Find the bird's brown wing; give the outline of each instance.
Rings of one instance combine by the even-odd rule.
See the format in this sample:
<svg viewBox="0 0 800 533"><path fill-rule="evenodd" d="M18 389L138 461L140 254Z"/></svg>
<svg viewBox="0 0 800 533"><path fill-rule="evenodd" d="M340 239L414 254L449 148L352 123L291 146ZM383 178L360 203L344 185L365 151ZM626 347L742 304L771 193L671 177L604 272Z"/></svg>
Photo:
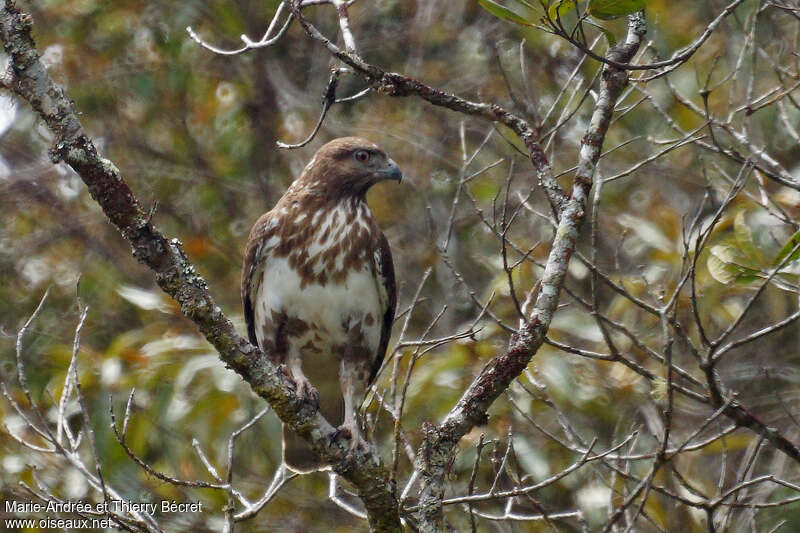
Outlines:
<svg viewBox="0 0 800 533"><path fill-rule="evenodd" d="M258 346L255 328L255 320L252 300L257 295L261 281L261 264L262 258L259 256L265 236L265 230L269 225L272 215L269 211L261 217L252 228L245 250L245 256L243 264L241 283L241 294L246 325L250 342L254 345Z"/></svg>
<svg viewBox="0 0 800 533"><path fill-rule="evenodd" d="M386 237L380 231L375 254L376 275L382 302L384 309L380 341L373 363L368 383L372 384L380 369L386 353L396 309L396 282L391 251Z"/></svg>

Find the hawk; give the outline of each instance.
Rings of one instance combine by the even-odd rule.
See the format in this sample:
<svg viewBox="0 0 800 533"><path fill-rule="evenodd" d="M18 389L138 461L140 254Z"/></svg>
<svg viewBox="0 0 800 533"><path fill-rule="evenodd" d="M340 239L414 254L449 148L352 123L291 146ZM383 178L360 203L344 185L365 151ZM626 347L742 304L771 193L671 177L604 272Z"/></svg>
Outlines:
<svg viewBox="0 0 800 533"><path fill-rule="evenodd" d="M366 191L376 183L387 180L401 181L402 174L395 162L373 143L355 136L332 140L320 148L273 209L260 217L250 232L243 266L241 291L249 339L289 372L296 384L298 394L318 403L321 413L333 424L350 433L354 447L360 435L358 410L368 387L375 378L386 352L396 305L396 294L393 263L388 242L373 218L365 200ZM283 456L288 467L300 472L315 470L323 466L303 441L283 426ZM312 384L318 394L311 396Z"/></svg>

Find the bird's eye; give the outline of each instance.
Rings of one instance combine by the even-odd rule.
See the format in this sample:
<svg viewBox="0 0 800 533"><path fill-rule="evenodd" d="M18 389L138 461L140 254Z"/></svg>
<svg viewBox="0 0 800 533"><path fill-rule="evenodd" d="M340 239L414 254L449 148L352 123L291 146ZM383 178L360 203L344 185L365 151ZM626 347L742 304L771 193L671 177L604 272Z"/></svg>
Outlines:
<svg viewBox="0 0 800 533"><path fill-rule="evenodd" d="M364 150L358 150L354 152L354 158L358 161L362 163L366 163L370 158L370 154L368 151Z"/></svg>

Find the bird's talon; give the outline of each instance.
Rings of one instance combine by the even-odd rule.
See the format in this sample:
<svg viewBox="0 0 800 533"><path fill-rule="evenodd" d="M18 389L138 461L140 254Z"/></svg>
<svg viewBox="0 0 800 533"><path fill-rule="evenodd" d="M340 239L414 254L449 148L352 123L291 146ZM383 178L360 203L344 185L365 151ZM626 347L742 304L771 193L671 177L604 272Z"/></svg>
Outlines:
<svg viewBox="0 0 800 533"><path fill-rule="evenodd" d="M353 431L352 428L346 425L343 425L338 427L335 433L335 439L341 436L349 440L349 447L351 451L359 447L360 441L360 433L357 431Z"/></svg>
<svg viewBox="0 0 800 533"><path fill-rule="evenodd" d="M333 441L341 437L352 440L352 434L349 428L342 426L337 428L333 434Z"/></svg>
<svg viewBox="0 0 800 533"><path fill-rule="evenodd" d="M299 379L295 378L296 393L299 397L318 408L319 406L319 393L307 379Z"/></svg>

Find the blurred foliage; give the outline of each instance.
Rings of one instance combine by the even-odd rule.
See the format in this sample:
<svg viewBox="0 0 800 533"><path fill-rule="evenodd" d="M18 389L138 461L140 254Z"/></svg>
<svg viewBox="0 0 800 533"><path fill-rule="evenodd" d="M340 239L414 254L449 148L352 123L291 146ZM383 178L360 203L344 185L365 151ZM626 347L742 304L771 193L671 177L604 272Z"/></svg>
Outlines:
<svg viewBox="0 0 800 533"><path fill-rule="evenodd" d="M541 243L513 275L521 299L539 278L553 230L532 167L508 132L413 99L373 95L332 108L317 139L302 150L279 151L274 141L296 142L307 135L316 119L332 59L295 24L275 46L228 58L212 54L189 39L187 25L216 46L240 47L239 35L262 36L278 0L142 1L45 0L31 4L37 43L52 76L69 91L85 125L166 234L180 238L223 309L244 332L238 288L243 246L252 222L273 205L322 142L341 135L361 135L377 142L401 165L407 181L376 186L367 198L394 251L402 312L409 306L425 269L433 269L409 322L407 340L419 337L448 304L427 336L440 338L468 328L490 297L492 313L509 326L517 321L492 222L506 193L514 206L535 189L507 236L522 251ZM227 503L221 491L177 488L148 476L126 456L109 429L109 407L121 414L129 391L136 388L128 445L155 468L184 479L209 479L191 444L195 438L218 469L224 467L228 437L264 406L220 360L175 305L158 290L149 271L137 263L73 172L48 160L52 136L25 105L0 96L0 344L3 381L15 384L15 334L50 285L52 296L26 338L23 353L34 398L48 405L61 394L77 318L76 287L90 314L82 333L79 369L107 479L134 501L204 501L207 509L220 510ZM359 51L369 61L462 96L513 106L509 88L543 115L554 107L544 130L567 118L546 149L566 185L591 111L592 95L570 116L600 67L567 44L531 27L514 25L490 15L476 3L379 0L352 5L351 16ZM664 392L622 365L578 357L544 345L523 377L491 408L489 424L467 435L452 468L449 495L465 494L481 433L488 443L476 487L488 488L511 431L520 477L539 482L578 459L543 432L561 432L553 404L600 451L639 426L656 433ZM598 265L616 284L651 303L681 279L682 233L699 208L708 217L723 200L739 167L728 160L692 146L676 149L603 187L597 215ZM708 331L717 334L735 319L763 274L788 257L781 275L787 284L797 283L797 256L785 247L799 226L773 216L761 206L760 190L793 222L800 214L800 193L753 178L722 218L697 264L698 310ZM485 316L476 335L427 352L415 365L404 409L403 428L413 448L420 442L422 422L440 420L485 363L507 345L508 333ZM764 419L798 440L798 329L793 326L728 355L721 372L727 384ZM257 517L241 525L241 531L365 531L366 526L327 500L327 476L320 474L291 481ZM755 95L773 87L781 73L766 60L738 55L756 1L746 1L685 67L670 76L671 83L694 101L707 76L719 80L739 62L755 73ZM600 173L605 178L626 170L676 134L633 89L627 92L607 138ZM17 481L33 484L32 470L62 498L88 498L89 489L77 471L48 469L52 458L28 452L3 432L0 436L0 476L4 498L28 499ZM651 44L663 58L692 40L724 5L720 1L654 0L647 2ZM586 467L537 493L530 512L581 508L592 526L603 523L612 494L600 466ZM280 424L272 412L239 438L234 483L254 499L270 480L280 456ZM685 455L681 471L698 490L714 494L720 465L736 463L757 439L741 430L715 445ZM603 335L588 312L566 295L549 334L555 341L604 352ZM636 342L656 346L660 341L660 322L605 286L598 291L603 313L637 333ZM750 134L797 176L800 152L791 137L780 134L773 107L748 116ZM705 517L653 494L644 511L664 531L705 531ZM747 323L748 332L782 319L797 306L794 292L769 285ZM704 120L674 100L662 79L648 85L656 103L683 129L700 129ZM768 9L754 35L776 62L791 52L770 37L790 28L788 15ZM220 530L220 512L163 516L165 528L176 531ZM800 531L800 507L796 504L756 514L759 531L786 520L783 531ZM734 78L708 96L708 108L723 115L747 86ZM708 409L677 396L681 435L689 433L710 414ZM632 339L614 332L620 350L660 376L663 371ZM467 181L455 212L448 254L440 253L459 180L503 158L503 162ZM567 288L587 295L591 274L581 262L573 260ZM382 455L391 463L391 422L373 407ZM479 531L547 531L548 523L502 524L479 520ZM780 453L765 452L772 471L798 483L800 473ZM307 10L325 34L335 35L338 25L329 7ZM10 430L22 431L24 422L6 402L0 402L0 418ZM468 169L463 169L461 130L468 154L490 138ZM448 516L457 531L469 530L469 519L455 507ZM416 347L398 352L397 375L404 376ZM343 77L340 97L360 91L360 81ZM690 368L693 358L684 346L676 347L675 362ZM644 431L629 451L654 447L651 434ZM557 99L574 69L582 85ZM624 20L603 22L618 37L624 34ZM411 470L401 451L400 487ZM393 365L381 375L388 395ZM632 473L645 476L649 463L638 462ZM12 385L11 394L25 406L21 391ZM800 124L796 103L790 117ZM589 254L588 237L578 248Z"/></svg>

